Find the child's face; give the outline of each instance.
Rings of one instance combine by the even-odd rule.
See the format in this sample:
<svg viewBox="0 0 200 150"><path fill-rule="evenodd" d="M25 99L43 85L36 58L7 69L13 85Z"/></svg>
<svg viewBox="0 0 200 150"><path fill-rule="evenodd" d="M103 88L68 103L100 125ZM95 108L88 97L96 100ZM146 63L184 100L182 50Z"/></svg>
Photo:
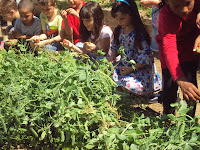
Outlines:
<svg viewBox="0 0 200 150"><path fill-rule="evenodd" d="M194 0L166 0L166 2L170 7L173 12L177 15L183 18L185 17L193 10L194 6Z"/></svg>
<svg viewBox="0 0 200 150"><path fill-rule="evenodd" d="M28 26L32 25L33 21L34 23L34 18L33 17L34 15L32 11L28 9L19 9L19 11L20 17L24 24L24 25Z"/></svg>
<svg viewBox="0 0 200 150"><path fill-rule="evenodd" d="M82 0L68 0L69 5L73 8L75 9L79 7L77 6L79 6L82 4Z"/></svg>
<svg viewBox="0 0 200 150"><path fill-rule="evenodd" d="M115 19L116 19L118 25L119 25L124 29L132 26L131 21L131 16L128 14L124 14L120 12L119 11L116 15Z"/></svg>
<svg viewBox="0 0 200 150"><path fill-rule="evenodd" d="M84 26L86 27L88 31L92 31L93 33L94 29L94 21L93 17L90 17L90 19L82 19L83 21Z"/></svg>
<svg viewBox="0 0 200 150"><path fill-rule="evenodd" d="M56 5L51 5L50 3L47 5L40 5L41 12L43 12L47 17L51 17L54 13Z"/></svg>

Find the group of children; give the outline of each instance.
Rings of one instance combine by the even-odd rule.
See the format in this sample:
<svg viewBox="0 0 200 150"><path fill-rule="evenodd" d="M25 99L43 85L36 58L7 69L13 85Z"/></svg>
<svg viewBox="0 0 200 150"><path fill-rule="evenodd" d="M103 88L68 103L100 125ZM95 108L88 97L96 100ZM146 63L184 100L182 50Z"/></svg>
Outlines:
<svg viewBox="0 0 200 150"><path fill-rule="evenodd" d="M137 6L134 0L116 0L112 7L111 14L116 21L116 27L113 32L108 26L104 24L104 15L101 7L97 2L91 1L86 3L81 0L68 0L70 8L63 10L59 10L56 6L56 0L38 0L37 3L41 10L40 19L34 16L35 14L34 3L30 0L22 0L18 3L14 0L1 0L0 8L1 8L0 14L6 21L13 21L14 29L9 28L8 34L11 39L22 39L29 43L30 47L35 50L41 49L54 52L64 50L65 46L72 51L89 55L92 59L103 59L96 51L101 50L106 53L105 57L110 61L114 63L118 61L112 77L119 87L129 92L148 97L152 96L154 91L161 89L161 80L159 75L156 70L151 50L157 50L159 48L163 79L162 91L162 98L164 109L163 113L174 113L174 110L169 106L177 100L177 90L180 85L184 97L188 102L189 105L193 105L194 109L188 114L194 116L196 104L195 101L200 99L200 93L197 88L196 76L198 57L198 49L200 41L199 33L200 17L200 0L147 0L141 0L141 4L148 5L155 5L157 13L153 20L154 28L152 43L150 37L143 24L138 11ZM131 62L133 59L136 63L133 68ZM159 23L155 23L158 21L158 12L159 14ZM154 43L156 38L158 46ZM124 55L119 51L123 50ZM117 59L121 57L121 60Z"/></svg>

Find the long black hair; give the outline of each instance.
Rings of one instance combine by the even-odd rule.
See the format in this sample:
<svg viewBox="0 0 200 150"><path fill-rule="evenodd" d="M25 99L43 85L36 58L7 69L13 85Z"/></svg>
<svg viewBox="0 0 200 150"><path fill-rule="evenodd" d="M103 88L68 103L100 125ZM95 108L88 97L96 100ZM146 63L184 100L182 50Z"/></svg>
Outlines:
<svg viewBox="0 0 200 150"><path fill-rule="evenodd" d="M85 27L83 23L83 19L91 19L91 16L94 20L94 32L96 32L92 34L94 34L94 41L91 41L95 43L96 43L99 38L101 30L103 26L104 22L104 15L102 10L100 6L97 2L93 1L89 1L91 2L87 2L81 9L79 14L80 18L80 29L79 27L80 39L84 42L89 41L89 40L91 36L91 31L88 31L86 27Z"/></svg>
<svg viewBox="0 0 200 150"><path fill-rule="evenodd" d="M141 38L142 35L150 46L150 37L146 29L145 28L144 24L143 24L138 11L137 6L134 0L126 0L129 4L129 5L124 2L120 1L116 1L113 5L111 12L112 17L115 18L118 12L119 12L123 14L127 14L131 16L131 23L134 28L134 29L136 32L134 44L135 49L136 48L141 48L141 42L140 44ZM120 31L122 27L118 25L115 29L114 32L114 41L117 46L119 46L120 45L119 38Z"/></svg>

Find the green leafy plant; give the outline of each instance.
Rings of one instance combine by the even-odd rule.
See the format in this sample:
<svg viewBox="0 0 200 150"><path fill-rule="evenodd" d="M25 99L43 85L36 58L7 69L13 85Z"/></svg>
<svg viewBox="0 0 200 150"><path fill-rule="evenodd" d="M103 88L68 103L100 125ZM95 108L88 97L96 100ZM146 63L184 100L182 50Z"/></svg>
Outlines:
<svg viewBox="0 0 200 150"><path fill-rule="evenodd" d="M139 115L137 111L130 111L130 104L135 104L128 96L125 100L124 96L115 93L115 89L116 85L110 77L112 71L106 59L98 60L95 71L90 64L88 56L66 51L56 54L39 51L37 58L31 53L23 53L17 54L12 50L8 51L2 50L0 54L0 145L1 149L13 149L17 148L32 149L57 149L61 148L66 149L107 149L111 150L120 149L140 150L149 149L153 149L157 150L164 149L199 149L200 145L200 126L198 122L199 116L193 118L186 116L189 109L185 101L171 105L177 107L179 115L176 116L171 114L160 116L151 116ZM74 59L75 55L81 57L80 59Z"/></svg>
<svg viewBox="0 0 200 150"><path fill-rule="evenodd" d="M122 59L120 60L125 61L131 65L134 70L136 69L135 66L136 62L133 60L127 61L127 55L125 54L123 46L120 46L120 47L118 51L119 55L120 53L122 57Z"/></svg>

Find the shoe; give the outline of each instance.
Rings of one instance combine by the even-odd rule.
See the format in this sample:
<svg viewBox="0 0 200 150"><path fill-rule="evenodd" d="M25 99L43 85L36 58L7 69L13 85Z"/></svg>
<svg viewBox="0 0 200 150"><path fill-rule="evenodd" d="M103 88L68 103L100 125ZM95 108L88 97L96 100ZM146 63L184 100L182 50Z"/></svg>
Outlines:
<svg viewBox="0 0 200 150"><path fill-rule="evenodd" d="M151 104L158 103L158 97L156 96L154 96L149 99L148 104Z"/></svg>
<svg viewBox="0 0 200 150"><path fill-rule="evenodd" d="M149 104L160 103L160 99L161 93L160 91L159 93L155 94L151 97L150 98L148 102Z"/></svg>

